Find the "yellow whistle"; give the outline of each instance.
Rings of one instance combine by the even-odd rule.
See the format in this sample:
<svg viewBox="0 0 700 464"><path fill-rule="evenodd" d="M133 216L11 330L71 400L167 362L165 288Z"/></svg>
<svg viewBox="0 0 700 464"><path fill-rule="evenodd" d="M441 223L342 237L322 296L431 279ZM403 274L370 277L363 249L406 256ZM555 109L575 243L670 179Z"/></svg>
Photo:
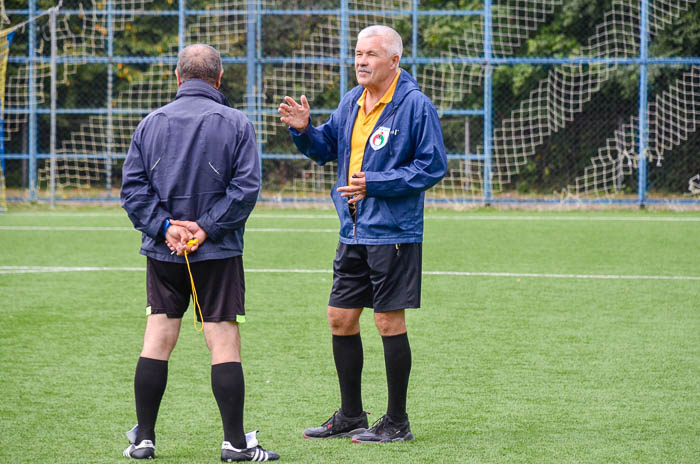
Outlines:
<svg viewBox="0 0 700 464"><path fill-rule="evenodd" d="M192 238L194 239L189 240L186 244L191 247L192 246L198 243L198 239L196 238Z"/></svg>

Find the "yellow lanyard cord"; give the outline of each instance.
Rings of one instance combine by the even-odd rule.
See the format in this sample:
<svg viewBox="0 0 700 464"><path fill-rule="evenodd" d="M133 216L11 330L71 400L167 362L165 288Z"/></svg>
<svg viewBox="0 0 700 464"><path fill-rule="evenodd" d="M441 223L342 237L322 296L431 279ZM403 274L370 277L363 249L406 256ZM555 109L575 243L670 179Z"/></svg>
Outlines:
<svg viewBox="0 0 700 464"><path fill-rule="evenodd" d="M194 307L193 315L194 323L194 327L196 331L201 332L203 329L203 319L201 307L199 303L195 285L189 262L187 255L187 250L184 250L184 254L186 261L191 284ZM197 243L197 239L194 239L187 242L187 245L191 246ZM197 322L197 318L196 316L198 310L201 322L202 321L200 326L198 328Z"/></svg>

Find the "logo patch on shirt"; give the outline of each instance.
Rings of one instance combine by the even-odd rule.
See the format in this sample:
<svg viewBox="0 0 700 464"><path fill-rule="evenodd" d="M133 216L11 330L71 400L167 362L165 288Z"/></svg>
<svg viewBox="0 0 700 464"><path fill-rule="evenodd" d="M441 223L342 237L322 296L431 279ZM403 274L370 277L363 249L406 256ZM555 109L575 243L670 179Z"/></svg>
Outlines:
<svg viewBox="0 0 700 464"><path fill-rule="evenodd" d="M370 136L370 145L374 151L378 150L382 148L387 144L390 132L390 128L384 127L380 127Z"/></svg>

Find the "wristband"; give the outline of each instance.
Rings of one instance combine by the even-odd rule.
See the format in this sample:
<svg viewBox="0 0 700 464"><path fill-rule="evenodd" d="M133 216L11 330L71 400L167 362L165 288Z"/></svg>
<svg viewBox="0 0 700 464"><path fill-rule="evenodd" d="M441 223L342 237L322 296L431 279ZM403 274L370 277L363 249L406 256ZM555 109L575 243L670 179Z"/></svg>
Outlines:
<svg viewBox="0 0 700 464"><path fill-rule="evenodd" d="M166 219L163 224L162 229L163 235L166 236L167 229L171 226L170 220Z"/></svg>

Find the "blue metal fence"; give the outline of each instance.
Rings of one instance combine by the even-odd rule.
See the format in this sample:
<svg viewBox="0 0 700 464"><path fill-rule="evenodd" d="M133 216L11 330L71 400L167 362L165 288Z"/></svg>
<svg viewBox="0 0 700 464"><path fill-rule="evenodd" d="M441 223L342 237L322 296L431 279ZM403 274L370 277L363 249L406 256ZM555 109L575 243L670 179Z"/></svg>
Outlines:
<svg viewBox="0 0 700 464"><path fill-rule="evenodd" d="M244 14L247 23L245 56L223 56L223 63L245 65L247 90L244 109L252 120L272 110L261 109L261 100L256 95L256 90L262 88L263 66L267 64L284 64L295 63L337 65L340 70L340 96L348 90L347 67L353 64L353 58L347 54L348 20L355 15L407 16L411 18L412 34L410 55L402 57L402 65L410 66L415 76L417 65L436 64L461 64L484 66L483 108L443 110L440 114L484 117L483 153L450 153L450 159L467 159L483 162L483 198L463 200L487 203L547 203L559 201L540 199L505 199L494 197L491 184L493 119L493 72L495 67L521 64L550 66L566 64L577 65L610 65L637 66L640 71L639 82L638 173L637 200L606 199L576 200L577 203L611 203L644 205L665 201L647 199L647 133L648 65L700 65L700 57L649 57L649 0L642 0L640 24L641 39L639 56L634 58L552 57L495 57L492 50L492 0L484 0L483 9L471 10L419 10L419 0L412 0L412 9L381 11L353 10L348 7L348 0L340 0L340 9L294 9L286 10L260 9L258 0L247 0L246 10L235 12L224 10L187 10L186 0L178 0L177 10L115 10L112 0L108 0L107 9L94 11L94 15L107 15L107 56L59 56L56 63L107 64L108 76L106 106L91 108L57 108L56 114L78 115L85 114L105 114L108 120L108 141L107 153L94 153L87 157L109 161L126 157L124 153L114 153L111 148L112 132L111 118L116 114L146 114L149 108L113 108L113 65L162 63L175 66L176 57L119 56L114 54L114 17L128 15L178 17L178 48L185 47L187 17ZM262 18L270 15L300 15L333 16L340 18L340 52L338 57L305 57L261 56ZM483 57L434 57L418 56L418 18L432 16L482 16L484 25L483 42ZM51 113L49 108L38 104L34 85L30 85L27 108L6 108L5 114L28 114L28 153L1 153L1 159L21 159L29 161L29 200L37 200L37 161L49 158L49 154L38 151L39 130L38 115ZM27 55L10 55L9 63L28 64L30 83L35 80L35 64L48 62L50 57L38 55L36 29L29 27L27 31ZM29 20L44 12L37 9L37 0L29 0L27 9L7 10L8 15L24 16ZM261 142L259 146L262 159L303 159L298 153L265 152ZM692 198L673 202L700 205L700 199ZM313 109L314 114L329 114L334 108ZM62 10L62 14L81 14L79 10Z"/></svg>

